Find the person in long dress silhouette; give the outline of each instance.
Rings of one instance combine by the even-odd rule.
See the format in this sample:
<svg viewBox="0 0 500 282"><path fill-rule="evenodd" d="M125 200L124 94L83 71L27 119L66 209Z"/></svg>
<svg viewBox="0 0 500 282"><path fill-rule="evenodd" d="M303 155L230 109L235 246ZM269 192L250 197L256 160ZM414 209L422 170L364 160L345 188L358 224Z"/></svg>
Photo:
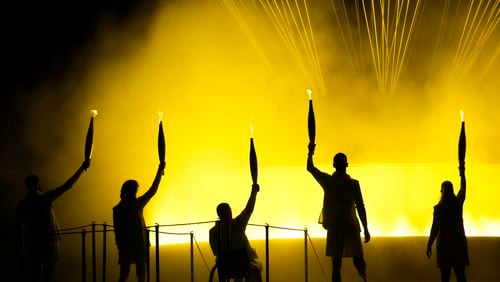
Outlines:
<svg viewBox="0 0 500 282"><path fill-rule="evenodd" d="M433 221L427 245L426 255L430 258L432 254L432 245L437 238L436 246L437 264L441 272L441 282L448 282L450 279L452 267L458 282L466 282L465 267L469 265L469 261L467 241L463 224L463 207L466 196L466 188L465 167L461 165L459 169L460 181L460 189L455 196L452 182L447 180L441 183L441 198L437 205L434 206Z"/></svg>
<svg viewBox="0 0 500 282"><path fill-rule="evenodd" d="M145 282L146 266L146 256L150 243L145 228L146 227L143 214L143 210L146 205L156 193L158 190L165 166L165 162L161 162L156 172L155 177L151 186L141 197L136 197L139 185L136 180L127 180L122 184L120 196L121 200L113 209L113 217L115 240L118 250L119 263L120 267L119 282L126 281L129 275L131 264L135 264L137 278L139 282Z"/></svg>

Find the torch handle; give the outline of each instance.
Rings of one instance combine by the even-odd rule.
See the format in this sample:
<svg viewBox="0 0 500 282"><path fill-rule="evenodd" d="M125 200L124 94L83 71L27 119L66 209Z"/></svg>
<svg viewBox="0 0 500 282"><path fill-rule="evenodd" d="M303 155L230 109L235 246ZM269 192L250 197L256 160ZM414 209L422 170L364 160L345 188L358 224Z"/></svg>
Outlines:
<svg viewBox="0 0 500 282"><path fill-rule="evenodd" d="M308 122L308 127L309 143L311 144L315 144L316 127L315 120L314 110L313 107L312 100L309 100Z"/></svg>
<svg viewBox="0 0 500 282"><path fill-rule="evenodd" d="M250 140L250 157L249 155L250 167L251 175L253 184L257 184L258 171L257 158L254 143L253 138L252 137Z"/></svg>
<svg viewBox="0 0 500 282"><path fill-rule="evenodd" d="M94 117L91 117L87 133L86 138L85 145L84 156L86 161L90 160L92 156L93 146L93 129Z"/></svg>
<svg viewBox="0 0 500 282"><path fill-rule="evenodd" d="M158 142L158 154L160 163L164 163L165 161L165 153L166 149L165 140L162 122L160 121L159 125Z"/></svg>
<svg viewBox="0 0 500 282"><path fill-rule="evenodd" d="M465 163L466 147L466 143L465 126L465 122L462 121L461 125L461 129L459 138L458 153L459 164L460 168L465 168Z"/></svg>

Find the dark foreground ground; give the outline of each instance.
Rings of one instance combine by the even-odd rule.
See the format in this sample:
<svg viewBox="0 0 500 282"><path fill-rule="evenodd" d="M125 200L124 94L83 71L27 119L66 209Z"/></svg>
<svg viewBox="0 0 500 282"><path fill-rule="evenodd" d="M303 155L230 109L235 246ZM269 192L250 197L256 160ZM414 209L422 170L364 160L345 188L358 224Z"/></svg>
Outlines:
<svg viewBox="0 0 500 282"><path fill-rule="evenodd" d="M435 256L428 260L425 255L426 237L386 237L380 238L374 237L371 242L365 245L365 255L368 266L369 281L391 282L396 281L439 281L439 272L435 262ZM270 241L269 256L269 281L309 281L316 282L329 281L331 270L330 260L324 256L324 239L317 238L308 243L308 274L306 279L304 251L304 239L282 239ZM469 250L471 266L467 268L468 281L479 282L500 282L500 237L471 237L469 241ZM160 247L160 281L173 281L178 282L191 281L189 236L186 244L166 245ZM79 234L64 236L61 245L61 255L62 259L56 272L54 281L82 281L82 267L81 238ZM116 251L112 234L106 240L107 244L105 280L103 278L103 255L101 234L96 235L96 281L117 281L118 269ZM214 260L207 243L200 243L193 246L194 272L194 281L208 281L209 269L214 265ZM345 258L343 264L343 281L360 281L357 276L351 259ZM86 281L93 281L91 236L87 233L86 272ZM264 267L263 272L264 282L266 278L265 257L265 241L251 241L252 245L256 248ZM150 281L156 281L155 250L153 246L151 253ZM133 267L129 281L136 281Z"/></svg>

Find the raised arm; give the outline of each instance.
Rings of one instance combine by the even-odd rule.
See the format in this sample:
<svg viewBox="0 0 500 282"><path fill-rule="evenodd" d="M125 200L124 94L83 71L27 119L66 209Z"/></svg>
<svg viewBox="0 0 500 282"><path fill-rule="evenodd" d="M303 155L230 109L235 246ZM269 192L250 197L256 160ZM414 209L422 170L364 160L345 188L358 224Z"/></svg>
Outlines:
<svg viewBox="0 0 500 282"><path fill-rule="evenodd" d="M459 169L460 177L460 188L457 194L457 198L462 204L465 200L466 196L466 182L465 171L465 167L461 166Z"/></svg>
<svg viewBox="0 0 500 282"><path fill-rule="evenodd" d="M90 165L90 160L85 160L82 164L72 176L63 184L59 187L48 191L44 194L47 196L53 200L54 200L61 195L73 187L73 186L77 181L81 175L83 171L87 169Z"/></svg>
<svg viewBox="0 0 500 282"><path fill-rule="evenodd" d="M146 203L155 195L158 190L159 186L166 164L165 162L161 162L158 167L155 177L151 186L148 190L141 198L145 200L145 204Z"/></svg>
<svg viewBox="0 0 500 282"><path fill-rule="evenodd" d="M256 197L258 192L259 192L260 188L258 184L253 184L252 187L251 193L246 205L242 212L237 216L235 220L239 221L243 221L245 224L248 223L250 217L253 212L256 201Z"/></svg>
<svg viewBox="0 0 500 282"><path fill-rule="evenodd" d="M313 156L315 148L315 144L310 143L308 146L307 168L307 171L311 173L316 180L323 188L323 184L326 183L326 179L330 176L316 168L313 162Z"/></svg>
<svg viewBox="0 0 500 282"><path fill-rule="evenodd" d="M314 166L313 157L314 152L315 148L315 144L309 143L308 145L308 149L307 166L307 171L310 171L308 172L313 173L313 171L314 171L318 169Z"/></svg>

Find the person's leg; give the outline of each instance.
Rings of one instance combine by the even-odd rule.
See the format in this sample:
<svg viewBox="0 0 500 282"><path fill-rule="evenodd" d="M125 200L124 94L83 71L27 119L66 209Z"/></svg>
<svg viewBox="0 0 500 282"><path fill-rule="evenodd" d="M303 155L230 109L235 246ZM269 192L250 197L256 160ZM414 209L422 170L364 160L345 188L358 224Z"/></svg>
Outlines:
<svg viewBox="0 0 500 282"><path fill-rule="evenodd" d="M41 273L42 280L40 281L45 282L50 282L51 280L52 275L55 269L55 265L53 264L47 263L49 264L45 264L42 268L42 275Z"/></svg>
<svg viewBox="0 0 500 282"><path fill-rule="evenodd" d="M353 257L353 263L358 272L358 274L362 277L364 281L368 281L366 279L366 263L363 257Z"/></svg>
<svg viewBox="0 0 500 282"><path fill-rule="evenodd" d="M39 261L30 258L30 260L28 266L28 273L29 281L32 282L39 282L41 273L42 265Z"/></svg>
<svg viewBox="0 0 500 282"><path fill-rule="evenodd" d="M454 267L454 271L456 276L457 282L466 282L465 269L465 267Z"/></svg>
<svg viewBox="0 0 500 282"><path fill-rule="evenodd" d="M442 267L440 268L441 274L441 282L449 282L451 273L451 267Z"/></svg>
<svg viewBox="0 0 500 282"><path fill-rule="evenodd" d="M136 273L138 281L139 282L145 282L146 278L146 267L145 263L138 263L140 262L136 263Z"/></svg>
<svg viewBox="0 0 500 282"><path fill-rule="evenodd" d="M251 262L249 266L249 271L246 279L245 282L262 282L261 270L256 262Z"/></svg>
<svg viewBox="0 0 500 282"><path fill-rule="evenodd" d="M344 235L342 232L338 232L330 230L329 229L327 233L326 248L326 255L331 257L332 263L332 282L341 282L341 270L343 253L344 245Z"/></svg>
<svg viewBox="0 0 500 282"><path fill-rule="evenodd" d="M125 282L127 280L130 270L130 264L123 263L121 264L120 265L120 271L119 278L119 282Z"/></svg>
<svg viewBox="0 0 500 282"><path fill-rule="evenodd" d="M332 282L341 282L341 271L342 261L342 257L338 257L338 258L333 257L331 258L332 260Z"/></svg>

